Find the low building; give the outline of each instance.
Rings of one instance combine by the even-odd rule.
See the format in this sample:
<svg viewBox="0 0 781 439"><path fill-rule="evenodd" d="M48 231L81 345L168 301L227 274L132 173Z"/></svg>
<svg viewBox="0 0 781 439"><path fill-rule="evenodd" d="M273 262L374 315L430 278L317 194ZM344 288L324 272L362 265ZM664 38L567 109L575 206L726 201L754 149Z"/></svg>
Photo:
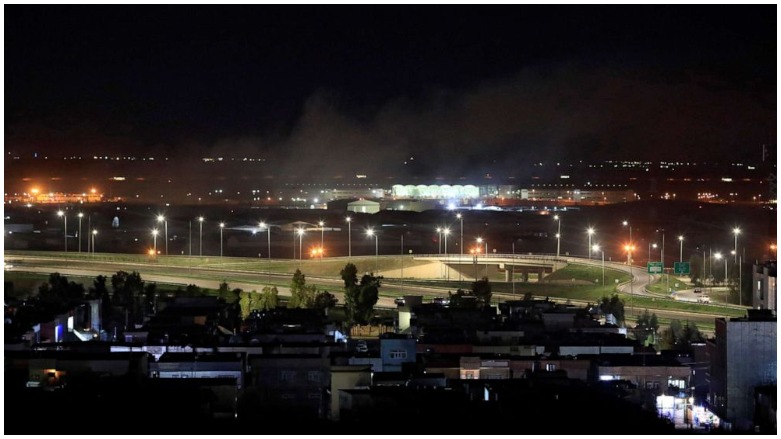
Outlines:
<svg viewBox="0 0 781 439"><path fill-rule="evenodd" d="M360 199L355 201L348 203L347 208L348 212L373 214L380 212L381 206L379 202L374 201L366 199Z"/></svg>

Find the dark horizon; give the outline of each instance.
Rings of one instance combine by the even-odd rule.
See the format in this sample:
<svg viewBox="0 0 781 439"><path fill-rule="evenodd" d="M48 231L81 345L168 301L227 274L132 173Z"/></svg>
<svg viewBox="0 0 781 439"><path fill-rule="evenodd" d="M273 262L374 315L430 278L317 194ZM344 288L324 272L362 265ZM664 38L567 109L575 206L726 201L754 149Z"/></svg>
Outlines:
<svg viewBox="0 0 781 439"><path fill-rule="evenodd" d="M7 5L5 34L6 96L5 151L14 153L140 155L151 153L180 157L229 155L267 158L280 170L295 170L302 175L372 173L388 168L412 175L496 173L505 168L525 168L537 161L593 159L612 160L745 160L759 156L763 144L776 148L776 20L774 5L681 5L531 5L455 6L413 5L279 5L183 6Z"/></svg>

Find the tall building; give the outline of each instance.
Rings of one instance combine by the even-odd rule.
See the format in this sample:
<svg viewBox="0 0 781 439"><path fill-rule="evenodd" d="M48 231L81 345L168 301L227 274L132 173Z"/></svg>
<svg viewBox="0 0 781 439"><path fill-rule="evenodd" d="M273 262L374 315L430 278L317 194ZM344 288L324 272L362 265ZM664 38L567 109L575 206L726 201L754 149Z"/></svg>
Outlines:
<svg viewBox="0 0 781 439"><path fill-rule="evenodd" d="M730 319L720 318L715 320L715 338L707 343L711 364L709 401L711 410L723 420L726 427L739 431L753 430L755 391L760 386L775 386L777 378L777 354L776 315L774 310L747 310L747 317Z"/></svg>
<svg viewBox="0 0 781 439"><path fill-rule="evenodd" d="M752 304L754 308L777 310L776 264L776 260L771 261L767 261L761 264L753 264L752 285L753 297Z"/></svg>

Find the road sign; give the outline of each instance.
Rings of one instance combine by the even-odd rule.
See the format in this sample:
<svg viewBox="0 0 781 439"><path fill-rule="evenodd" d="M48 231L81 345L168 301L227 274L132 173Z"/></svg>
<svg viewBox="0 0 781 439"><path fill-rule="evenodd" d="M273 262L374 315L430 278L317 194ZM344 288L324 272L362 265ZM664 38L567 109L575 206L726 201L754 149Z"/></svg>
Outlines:
<svg viewBox="0 0 781 439"><path fill-rule="evenodd" d="M690 266L689 262L675 262L674 265L674 274L684 274L682 275L690 274Z"/></svg>
<svg viewBox="0 0 781 439"><path fill-rule="evenodd" d="M659 274L663 273L663 266L661 262L648 262L647 265L647 272L650 274Z"/></svg>

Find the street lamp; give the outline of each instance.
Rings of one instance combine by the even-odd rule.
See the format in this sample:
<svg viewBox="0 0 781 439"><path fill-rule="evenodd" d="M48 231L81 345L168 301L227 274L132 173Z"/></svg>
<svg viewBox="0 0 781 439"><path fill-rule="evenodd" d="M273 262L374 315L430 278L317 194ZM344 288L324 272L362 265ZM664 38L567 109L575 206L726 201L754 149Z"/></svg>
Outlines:
<svg viewBox="0 0 781 439"><path fill-rule="evenodd" d="M655 243L651 244L649 241L648 250L648 262L651 262L651 248L655 249L657 248L657 244Z"/></svg>
<svg viewBox="0 0 781 439"><path fill-rule="evenodd" d="M436 231L438 234L438 254L441 255L442 253L442 228L437 226Z"/></svg>
<svg viewBox="0 0 781 439"><path fill-rule="evenodd" d="M346 217L346 221L348 224L348 258L351 258L351 217L347 216L349 217Z"/></svg>
<svg viewBox="0 0 781 439"><path fill-rule="evenodd" d="M157 250L156 243L158 232L157 228L152 230L153 240L153 244L154 254L157 255Z"/></svg>
<svg viewBox="0 0 781 439"><path fill-rule="evenodd" d="M378 272L378 236L371 227L366 232L367 236L374 236L375 240L375 274L379 273Z"/></svg>
<svg viewBox="0 0 781 439"><path fill-rule="evenodd" d="M561 220L560 216L557 214L555 215L554 216L554 220L558 221L558 226L556 235L557 241L557 250L556 254L557 260L560 256L560 248L561 228Z"/></svg>
<svg viewBox="0 0 781 439"><path fill-rule="evenodd" d="M592 237L595 232L595 230L592 226L587 229L588 239L588 249L592 249ZM592 252L588 251L588 258L591 259L591 253Z"/></svg>
<svg viewBox="0 0 781 439"><path fill-rule="evenodd" d="M602 260L602 284L604 287L605 283L605 267L604 250L601 249L599 245L595 244L591 249L595 252L601 252Z"/></svg>
<svg viewBox="0 0 781 439"><path fill-rule="evenodd" d="M67 217L64 211L61 210L57 212L57 215L62 217L64 221L64 251L67 252Z"/></svg>
<svg viewBox="0 0 781 439"><path fill-rule="evenodd" d="M82 232L82 219L84 215L82 212L78 213L79 223L78 242L78 252L81 253L81 244L82 238L81 240Z"/></svg>
<svg viewBox="0 0 781 439"><path fill-rule="evenodd" d="M446 258L448 256L447 245L447 238L450 232L449 228L442 228L442 233L444 237L444 252ZM445 266L447 280L449 281L449 271L450 269L448 265Z"/></svg>
<svg viewBox="0 0 781 439"><path fill-rule="evenodd" d="M475 248L470 249L470 252L473 256L474 274L474 278L476 282L477 280L477 260L480 249L478 246L473 247Z"/></svg>
<svg viewBox="0 0 781 439"><path fill-rule="evenodd" d="M727 259L728 258L724 257L724 281L726 285L727 277ZM714 257L718 260L722 259L722 254L719 252L718 252L714 254Z"/></svg>
<svg viewBox="0 0 781 439"><path fill-rule="evenodd" d="M225 226L225 222L221 222L220 224L219 222L220 234L220 262L222 265L223 249L223 231Z"/></svg>
<svg viewBox="0 0 781 439"><path fill-rule="evenodd" d="M679 262L683 262L682 259L682 248L684 239L683 235L679 235L678 239L680 243L680 247Z"/></svg>
<svg viewBox="0 0 781 439"><path fill-rule="evenodd" d="M204 220L204 216L200 216L199 218L198 216L199 226L199 256L202 256L202 229Z"/></svg>
<svg viewBox="0 0 781 439"><path fill-rule="evenodd" d="M303 260L302 259L302 244L303 236L305 232L305 230L303 227L299 227L299 229L297 229L297 233L299 237L299 261Z"/></svg>
<svg viewBox="0 0 781 439"><path fill-rule="evenodd" d="M632 227L630 223L626 220L625 220L622 222L623 226L627 226L629 230L629 241L628 246L631 246L632 244ZM631 263L631 260L628 260L628 263Z"/></svg>
<svg viewBox="0 0 781 439"><path fill-rule="evenodd" d="M93 255L95 252L95 238L98 233L99 232L95 229L96 230L92 230L92 244L91 246Z"/></svg>
<svg viewBox="0 0 781 439"><path fill-rule="evenodd" d="M267 232L267 256L269 260L271 259L270 250L270 228L271 228L270 224L266 224L265 222L260 222L259 225L260 228L263 229L265 228Z"/></svg>
<svg viewBox="0 0 781 439"><path fill-rule="evenodd" d="M324 247L324 221L319 221L319 226L321 229L321 247L320 245L321 252Z"/></svg>
<svg viewBox="0 0 781 439"><path fill-rule="evenodd" d="M734 253L733 251L734 257L734 262L737 262L737 238L741 231L740 228L736 227L733 229L734 237Z"/></svg>
<svg viewBox="0 0 781 439"><path fill-rule="evenodd" d="M633 306L633 285L634 277L632 271L632 266L631 262L632 258L631 256L634 249L634 245L629 244L625 246L627 253L627 263L630 269L630 302Z"/></svg>
<svg viewBox="0 0 781 439"><path fill-rule="evenodd" d="M455 216L460 220L460 252L459 263L461 263L461 260L463 256L463 217L461 213L459 213ZM459 269L459 281L463 280L462 279L461 271Z"/></svg>
<svg viewBox="0 0 781 439"><path fill-rule="evenodd" d="M485 247L485 252L486 258L488 253L487 250L487 241L480 237L479 236L476 240L478 244L484 243ZM487 279L487 271L488 265L486 262L485 267L485 275Z"/></svg>
<svg viewBox="0 0 781 439"><path fill-rule="evenodd" d="M163 215L158 215L157 220L159 222L163 222L164 224L165 242L166 240L165 247L165 254L168 255L168 247L167 226L167 221Z"/></svg>

